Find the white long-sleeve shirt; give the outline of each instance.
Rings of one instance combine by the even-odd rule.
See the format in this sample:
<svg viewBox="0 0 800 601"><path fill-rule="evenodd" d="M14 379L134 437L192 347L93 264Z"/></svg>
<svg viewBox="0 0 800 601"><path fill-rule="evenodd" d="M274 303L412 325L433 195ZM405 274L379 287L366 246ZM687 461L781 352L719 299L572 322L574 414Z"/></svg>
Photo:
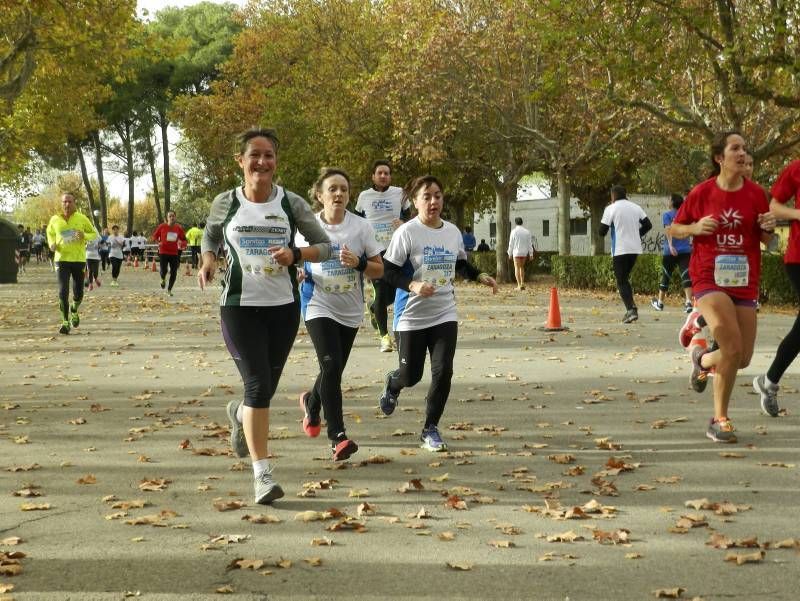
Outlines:
<svg viewBox="0 0 800 601"><path fill-rule="evenodd" d="M509 239L508 254L511 257L532 257L534 252L531 233L521 225L517 225L511 232Z"/></svg>

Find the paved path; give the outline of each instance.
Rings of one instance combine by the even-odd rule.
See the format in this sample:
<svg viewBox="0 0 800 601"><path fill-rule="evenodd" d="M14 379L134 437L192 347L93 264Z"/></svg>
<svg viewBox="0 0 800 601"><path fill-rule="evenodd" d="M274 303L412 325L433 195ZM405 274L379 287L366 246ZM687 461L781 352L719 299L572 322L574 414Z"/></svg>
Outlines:
<svg viewBox="0 0 800 601"><path fill-rule="evenodd" d="M461 326L452 393L442 424L451 452L437 457L417 448L427 373L420 386L402 393L398 411L388 420L375 408L383 373L394 365L396 354L377 353L377 339L366 329L359 334L345 377L348 432L362 447L349 463L332 465L325 440L302 436L296 398L316 375L316 361L307 335L300 334L273 403L272 450L286 497L269 508L253 506L251 466L228 454L225 403L240 393L239 378L220 337L216 291L203 294L183 275L171 300L160 294L155 273L127 269L118 290L105 286L87 294L81 327L68 337L58 336L54 277L35 265L18 285L0 285L0 552L24 552L18 576L0 576L0 591L17 600L217 599L226 590L230 599L433 599L638 600L655 598L654 590L683 588L683 599L796 599L800 572L799 548L773 549L776 542L800 538L797 516L798 472L797 366L785 378L783 396L789 415L775 420L760 414L749 380L766 367L793 317L790 312L762 312L754 362L738 380L731 412L741 438L736 446L713 445L703 434L711 409L710 391L698 396L688 388L688 357L675 341L683 315L676 306L656 314L641 297L641 322L625 327L616 297L560 290L562 317L571 331L549 335L536 329L546 318L548 289L538 286L521 293L505 286L496 298L469 284L458 286ZM718 549L706 544L715 533L721 547L755 538L762 547ZM726 554L746 556L765 551L759 564L725 562ZM23 512L25 503L49 508Z"/></svg>

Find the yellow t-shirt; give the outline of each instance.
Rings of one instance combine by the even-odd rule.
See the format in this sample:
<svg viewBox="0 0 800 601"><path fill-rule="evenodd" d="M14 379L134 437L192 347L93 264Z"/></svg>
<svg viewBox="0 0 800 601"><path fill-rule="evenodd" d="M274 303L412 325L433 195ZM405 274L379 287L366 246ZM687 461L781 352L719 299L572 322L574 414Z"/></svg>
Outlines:
<svg viewBox="0 0 800 601"><path fill-rule="evenodd" d="M49 221L46 232L48 246L55 247L54 262L86 262L86 242L95 239L98 235L92 223L85 215L76 211L71 215L69 219L65 219L63 214L56 214Z"/></svg>

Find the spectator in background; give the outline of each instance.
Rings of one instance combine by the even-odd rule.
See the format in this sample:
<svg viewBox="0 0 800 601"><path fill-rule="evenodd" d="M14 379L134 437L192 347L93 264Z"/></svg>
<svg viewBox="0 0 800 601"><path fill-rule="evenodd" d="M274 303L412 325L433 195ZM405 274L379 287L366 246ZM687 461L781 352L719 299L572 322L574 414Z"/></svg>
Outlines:
<svg viewBox="0 0 800 601"><path fill-rule="evenodd" d="M474 235L470 226L465 226L464 231L462 235L462 239L464 246L466 252L469 253L475 250L476 243L476 239Z"/></svg>
<svg viewBox="0 0 800 601"><path fill-rule="evenodd" d="M479 252L484 252L489 251L491 250L489 246L486 242L485 239L481 239L481 241L478 245L476 250Z"/></svg>
<svg viewBox="0 0 800 601"><path fill-rule="evenodd" d="M663 311L665 297L668 291L673 271L677 268L680 275L685 298L684 303L684 309L685 313L691 313L693 309L691 279L689 275L689 264L692 248L690 239L674 239L670 232L670 227L678 210L683 202L683 197L679 194L672 194L670 201L670 209L662 214L662 218L665 234L665 239L663 245L661 281L660 279L658 297L652 299L651 304L656 311Z"/></svg>
<svg viewBox="0 0 800 601"><path fill-rule="evenodd" d="M191 264L192 268L197 269L199 264L202 237L205 226L205 221L199 224L195 223L186 233L188 247L191 253Z"/></svg>
<svg viewBox="0 0 800 601"><path fill-rule="evenodd" d="M528 260L532 260L534 252L531 232L522 226L523 221L519 216L515 220L516 225L511 231L507 253L509 258L513 260L514 264L514 272L518 290L525 290L525 266Z"/></svg>

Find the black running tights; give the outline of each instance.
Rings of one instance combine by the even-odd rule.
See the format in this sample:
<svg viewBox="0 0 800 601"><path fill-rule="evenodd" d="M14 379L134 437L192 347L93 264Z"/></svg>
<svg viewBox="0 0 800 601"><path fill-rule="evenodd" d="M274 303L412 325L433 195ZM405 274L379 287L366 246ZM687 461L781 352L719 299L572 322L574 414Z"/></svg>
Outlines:
<svg viewBox="0 0 800 601"><path fill-rule="evenodd" d="M342 406L343 402L341 386L342 375L348 360L358 329L345 326L329 318L321 317L305 321L306 328L314 345L320 369L309 398L309 407L318 412L321 405L327 424L327 432L329 440L336 440L339 433L345 431Z"/></svg>
<svg viewBox="0 0 800 601"><path fill-rule="evenodd" d="M613 268L619 293L627 310L635 309L636 307L633 296L633 290L629 282L629 278L638 257L638 254L625 254L613 256Z"/></svg>
<svg viewBox="0 0 800 601"><path fill-rule="evenodd" d="M84 293L84 279L86 266L85 262L67 262L61 261L57 263L57 275L59 283L59 298L60 310L65 321L69 319L69 289L70 279L72 279L73 301L77 306L82 301Z"/></svg>
<svg viewBox="0 0 800 601"><path fill-rule="evenodd" d="M769 380L773 383L777 384L785 372L800 352L800 313L799 313L792 327L778 346L776 355L766 374ZM800 298L800 264L795 263L791 263L784 266L788 277L799 298Z"/></svg>
<svg viewBox="0 0 800 601"><path fill-rule="evenodd" d="M179 268L180 256L176 255L159 254L160 266L160 276L163 281L166 276L168 266L169 268L170 275L167 289L171 291L175 282Z"/></svg>
<svg viewBox="0 0 800 601"><path fill-rule="evenodd" d="M424 370L426 352L430 354L431 366L431 383L427 393L425 427L437 425L443 413L450 391L453 372L453 363L456 347L458 331L457 322L447 322L424 329L398 332L400 344L398 351L399 369L392 373L389 382L389 387L393 393L398 393L404 388L413 386L421 380Z"/></svg>

